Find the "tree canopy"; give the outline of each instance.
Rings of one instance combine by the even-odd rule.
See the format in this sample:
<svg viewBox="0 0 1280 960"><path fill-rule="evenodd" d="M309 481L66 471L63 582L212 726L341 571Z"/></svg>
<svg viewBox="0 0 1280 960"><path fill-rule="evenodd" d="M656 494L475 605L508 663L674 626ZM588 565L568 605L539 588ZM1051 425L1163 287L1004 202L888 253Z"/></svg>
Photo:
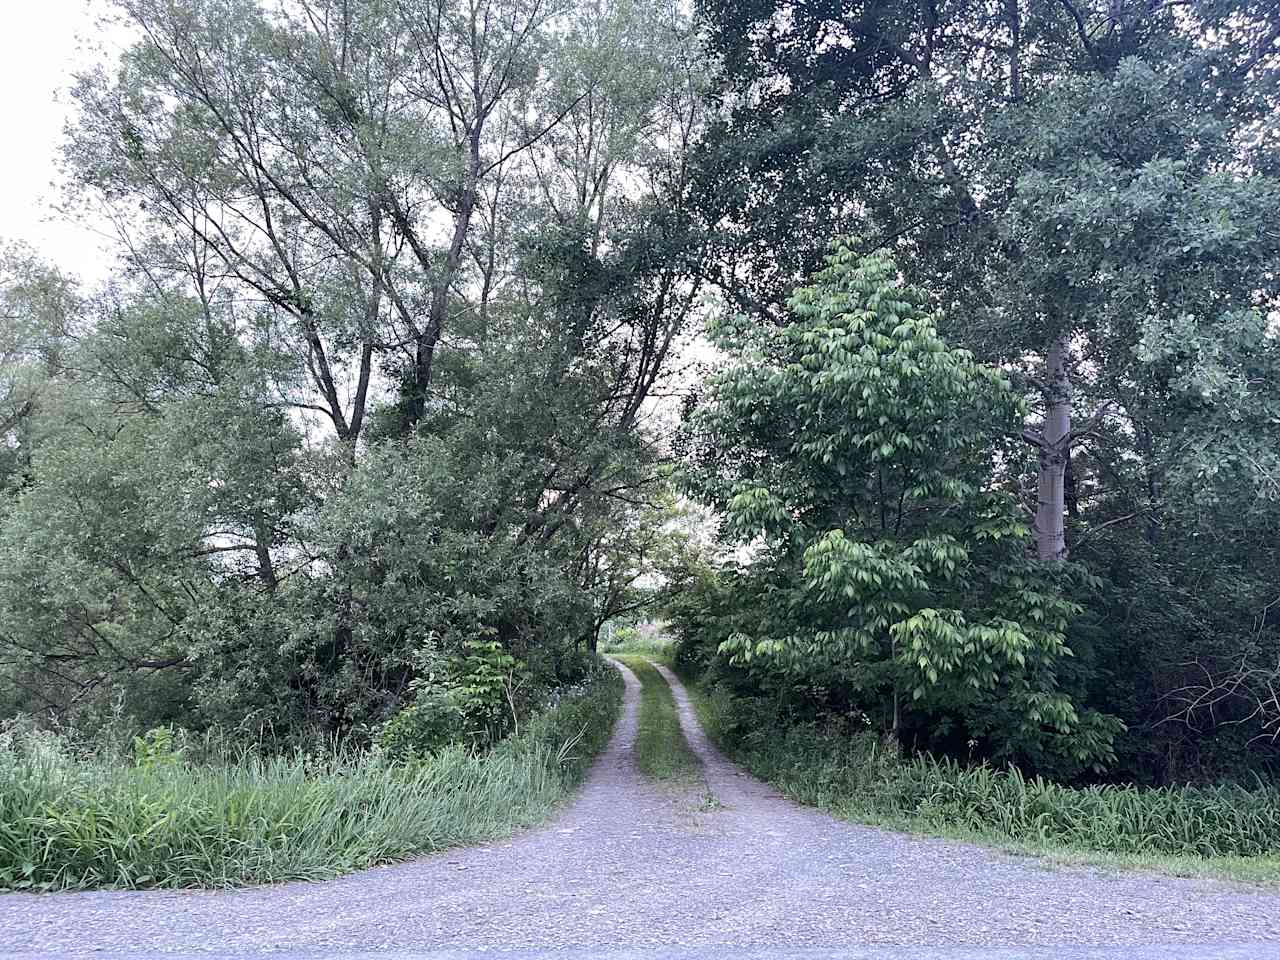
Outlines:
<svg viewBox="0 0 1280 960"><path fill-rule="evenodd" d="M1280 275L1280 12L1258 0L787 0L608 0L111 0L130 46L77 78L63 156L75 203L117 231L122 266L93 289L20 245L0 253L0 711L93 726L111 717L367 744L448 734L491 744L556 687L575 680L608 623L663 614L711 678L773 698L815 722L858 715L904 749L1000 759L1058 776L1158 781L1274 773L1280 710L1272 690L1280 657L1277 279Z"/></svg>

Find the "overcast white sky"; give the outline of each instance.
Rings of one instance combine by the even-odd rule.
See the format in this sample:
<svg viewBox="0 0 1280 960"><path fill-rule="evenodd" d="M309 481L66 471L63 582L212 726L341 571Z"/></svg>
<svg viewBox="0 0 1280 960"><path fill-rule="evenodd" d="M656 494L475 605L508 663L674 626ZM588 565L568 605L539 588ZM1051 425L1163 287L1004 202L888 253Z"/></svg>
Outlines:
<svg viewBox="0 0 1280 960"><path fill-rule="evenodd" d="M0 123L5 146L0 151L0 241L25 241L54 263L91 281L103 278L108 262L100 227L95 231L93 223L66 223L54 218L48 206L56 197L56 155L64 123L71 114L67 91L73 69L102 57L101 35L96 32L96 21L105 8L101 0L0 0L3 13L0 41Z"/></svg>

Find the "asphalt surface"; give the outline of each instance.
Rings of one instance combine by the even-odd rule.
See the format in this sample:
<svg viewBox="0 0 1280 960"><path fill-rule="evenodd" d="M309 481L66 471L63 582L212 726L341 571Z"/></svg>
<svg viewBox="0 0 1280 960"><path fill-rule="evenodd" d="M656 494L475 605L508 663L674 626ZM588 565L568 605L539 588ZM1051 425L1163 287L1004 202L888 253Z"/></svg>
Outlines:
<svg viewBox="0 0 1280 960"><path fill-rule="evenodd" d="M795 805L732 766L711 747L697 724L683 689L670 677L689 742L704 764L705 784L677 791L642 779L632 761L639 685L626 669L625 712L613 739L578 796L552 823L504 842L456 851L325 882L225 891L152 891L0 896L0 958L7 960L159 959L460 960L493 955L514 960L837 960L1280 960L1280 894L1221 882L1054 867L957 842L913 837L849 824Z"/></svg>

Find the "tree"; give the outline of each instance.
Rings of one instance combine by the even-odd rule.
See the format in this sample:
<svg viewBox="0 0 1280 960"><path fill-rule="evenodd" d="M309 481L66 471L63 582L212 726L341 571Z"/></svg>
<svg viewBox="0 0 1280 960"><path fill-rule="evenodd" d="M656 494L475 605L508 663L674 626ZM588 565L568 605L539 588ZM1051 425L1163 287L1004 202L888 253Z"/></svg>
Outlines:
<svg viewBox="0 0 1280 960"><path fill-rule="evenodd" d="M499 4L432 2L290 3L271 10L255 2L121 0L119 11L144 38L127 56L115 84L100 72L84 76L76 90L82 117L67 150L76 174L111 198L130 196L145 204L162 246L135 245L135 259L152 267L183 272L202 292L230 281L251 290L294 328L316 398L298 403L327 417L340 440L354 446L361 434L375 352L403 363L405 430L426 412L438 350L445 335L455 289L465 281L467 246L482 187L558 118L528 116L529 93L558 6L538 0L513 0Z"/></svg>
<svg viewBox="0 0 1280 960"><path fill-rule="evenodd" d="M19 464L30 459L30 423L43 393L62 370L68 345L80 308L78 292L70 280L26 248L19 246L0 249L0 376L0 488L18 472Z"/></svg>
<svg viewBox="0 0 1280 960"><path fill-rule="evenodd" d="M718 328L718 343L733 357L727 370L713 380L693 427L703 443L694 487L725 512L728 533L739 545L754 545L758 628L729 637L721 648L742 663L762 659L800 677L839 678L872 704L887 697L887 728L893 737L926 730L927 718L952 712L996 754L1087 766L1108 760L1115 721L1077 708L1058 685L1054 668L1068 653L1063 634L1074 606L1061 596L1051 570L1024 558L1027 529L998 481L998 465L1014 456L1015 448L991 445L991 436L1013 435L1024 408L1006 377L944 343L922 292L898 282L896 265L884 256L860 257L846 241L833 247L824 270L789 299L787 325L758 329L734 321Z"/></svg>
<svg viewBox="0 0 1280 960"><path fill-rule="evenodd" d="M1043 559L1066 557L1067 467L1081 445L1150 434L1157 412L1133 394L1133 350L1146 329L1188 313L1209 319L1235 307L1274 302L1277 253L1276 143L1265 130L1280 76L1276 12L1249 2L1112 3L1036 0L951 3L880 0L851 7L822 0L704 4L703 8L726 66L726 118L708 137L703 155L705 208L726 243L713 271L742 305L770 314L821 254L827 236L842 232L863 236L866 251L887 248L949 308L948 335L986 360L1020 372L1019 384L1037 396L1040 416L1025 435L1037 454L1037 551ZM1160 510L1158 493L1146 509Z"/></svg>
<svg viewBox="0 0 1280 960"><path fill-rule="evenodd" d="M251 712L286 732L366 736L402 704L412 684L472 644L498 643L544 682L581 663L572 648L617 591L584 571L613 569L610 522L637 531L633 516L657 497L661 436L646 422L674 348L700 302L696 264L705 241L684 215L688 170L681 157L701 119L701 66L691 55L687 19L674 4L329 0L121 0L114 6L138 36L113 75L104 68L81 77L66 158L84 198L112 214L128 253L126 270L97 298L64 386L72 404L33 424L49 441L0 528L0 648L40 710L94 709L119 692L170 719L239 723Z"/></svg>
<svg viewBox="0 0 1280 960"><path fill-rule="evenodd" d="M1135 777L1174 781L1264 768L1276 754L1251 738L1260 728L1240 721L1253 710L1243 697L1219 701L1191 727L1169 722L1177 692L1205 682L1204 665L1218 678L1269 659L1276 566L1271 520L1232 482L1237 441L1257 450L1267 445L1258 420L1241 419L1236 440L1197 433L1209 409L1228 423L1223 396L1189 403L1176 367L1206 340L1275 309L1280 210L1273 117L1280 74L1279 22L1274 6L1231 0L1177 4L1062 0L938 3L903 0L709 3L700 6L725 69L719 112L700 149L698 201L719 242L705 269L741 310L770 322L784 322L787 293L817 265L830 235L858 235L864 252L887 250L944 308L940 331L1005 373L1030 402L1023 435L1032 458L1018 457L1020 499L1036 523L1037 556L1075 560L1099 580L1072 593L1087 609L1068 628L1084 702L1123 717L1130 729L1117 742L1123 768ZM1214 472L1185 469L1196 460L1209 467L1222 458L1213 493L1239 509L1210 511L1198 489ZM1236 384L1257 377L1257 366L1232 350L1222 355ZM1147 353L1158 341L1169 363Z"/></svg>
<svg viewBox="0 0 1280 960"><path fill-rule="evenodd" d="M226 615L272 598L287 575L280 567L298 548L299 516L306 502L301 439L272 398L270 355L237 337L234 327L195 299L173 296L129 302L106 297L86 305L85 334L65 350L54 403L47 401L29 426L35 449L23 486L0 520L0 650L34 707L57 710L93 702L115 685L133 687L147 707L162 711L185 693L146 696L148 686L170 688L174 672L190 679L211 619L220 620L240 652L267 640L260 629Z"/></svg>
<svg viewBox="0 0 1280 960"><path fill-rule="evenodd" d="M664 478L655 491L643 491L645 499L619 505L614 512L596 518L597 526L584 548L578 574L586 592L595 599L587 642L589 650L596 651L603 627L612 621L633 619L654 609L660 600L665 578L688 557L690 511L687 504L680 504Z"/></svg>

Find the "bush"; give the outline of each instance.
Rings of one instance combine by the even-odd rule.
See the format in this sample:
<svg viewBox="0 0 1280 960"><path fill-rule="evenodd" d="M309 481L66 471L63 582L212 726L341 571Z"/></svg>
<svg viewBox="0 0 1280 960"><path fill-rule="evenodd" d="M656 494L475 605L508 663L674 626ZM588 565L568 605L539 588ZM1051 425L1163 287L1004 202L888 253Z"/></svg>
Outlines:
<svg viewBox="0 0 1280 960"><path fill-rule="evenodd" d="M620 708L622 681L614 670L602 666L521 732L483 756L454 745L427 759L398 763L384 756L340 752L262 758L249 753L222 764L197 764L158 748L163 737L153 736L135 766L76 757L62 737L12 725L0 734L0 889L58 889L166 887L221 887L270 882L319 879L460 844L491 839L541 820L581 777L611 732Z"/></svg>
<svg viewBox="0 0 1280 960"><path fill-rule="evenodd" d="M987 764L968 765L928 756L905 758L870 732L846 726L788 725L785 715L768 701L735 697L723 686L699 693L701 718L709 733L730 755L798 801L859 818L893 822L933 829L958 829L1020 842L1062 844L1112 853L1250 857L1280 852L1280 790L1261 784L1251 790L1241 786L1147 788L1112 785L1070 787L1038 777L1028 778L1015 767L999 769Z"/></svg>
<svg viewBox="0 0 1280 960"><path fill-rule="evenodd" d="M514 699L514 689L518 683L517 675L523 672L525 665L507 652L499 641L470 638L464 642L463 654L459 659L450 693L472 742L479 746L486 746L499 741L519 722Z"/></svg>
<svg viewBox="0 0 1280 960"><path fill-rule="evenodd" d="M464 654L453 659L442 677L431 674L410 684L415 698L379 727L374 744L387 756L397 760L424 759L451 745L460 744L483 750L491 748L511 733L518 733L523 721L551 697L558 697L562 690L575 688L601 668L595 655L569 651L557 656L544 655L531 665L516 659L496 640L468 640L464 645Z"/></svg>
<svg viewBox="0 0 1280 960"><path fill-rule="evenodd" d="M607 647L622 649L638 641L640 636L635 626L629 625L622 625L611 631L605 643Z"/></svg>
<svg viewBox="0 0 1280 960"><path fill-rule="evenodd" d="M430 688L419 691L414 701L400 711L382 726L376 742L383 753L391 759L404 761L428 758L443 749L459 742L462 731L462 714L449 692L438 688Z"/></svg>
<svg viewBox="0 0 1280 960"><path fill-rule="evenodd" d="M157 766L175 764L181 761L184 753L184 748L171 725L149 729L142 735L133 737L134 759L135 765L141 768L149 769Z"/></svg>

